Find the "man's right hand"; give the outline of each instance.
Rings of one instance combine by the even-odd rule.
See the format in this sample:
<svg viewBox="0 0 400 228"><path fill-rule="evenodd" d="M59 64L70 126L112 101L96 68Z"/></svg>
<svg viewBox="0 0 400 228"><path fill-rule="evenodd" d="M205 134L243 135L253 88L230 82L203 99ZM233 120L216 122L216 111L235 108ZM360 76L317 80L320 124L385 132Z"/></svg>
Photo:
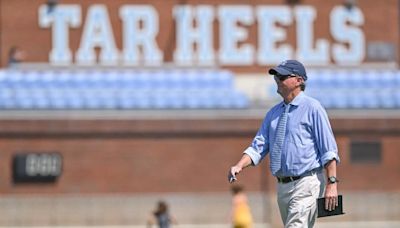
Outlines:
<svg viewBox="0 0 400 228"><path fill-rule="evenodd" d="M232 183L237 180L236 175L240 173L242 169L242 168L238 166L235 166L231 167L231 168L228 174L228 180L231 184Z"/></svg>

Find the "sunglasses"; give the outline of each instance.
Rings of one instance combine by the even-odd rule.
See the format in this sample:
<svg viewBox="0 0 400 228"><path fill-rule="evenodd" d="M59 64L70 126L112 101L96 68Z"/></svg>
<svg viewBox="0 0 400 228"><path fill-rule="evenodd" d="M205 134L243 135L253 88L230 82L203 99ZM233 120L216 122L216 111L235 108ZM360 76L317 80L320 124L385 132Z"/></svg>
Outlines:
<svg viewBox="0 0 400 228"><path fill-rule="evenodd" d="M274 76L281 81L284 81L289 78L296 77L298 76L293 74L289 75L281 75L278 74Z"/></svg>

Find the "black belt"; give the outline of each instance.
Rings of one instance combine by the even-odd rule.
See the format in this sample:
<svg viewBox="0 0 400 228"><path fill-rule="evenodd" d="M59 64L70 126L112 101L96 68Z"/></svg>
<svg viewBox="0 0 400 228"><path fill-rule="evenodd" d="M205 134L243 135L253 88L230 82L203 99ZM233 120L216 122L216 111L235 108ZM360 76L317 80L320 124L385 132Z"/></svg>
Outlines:
<svg viewBox="0 0 400 228"><path fill-rule="evenodd" d="M288 183L299 179L303 176L289 176L287 177L276 177L278 181L278 183Z"/></svg>

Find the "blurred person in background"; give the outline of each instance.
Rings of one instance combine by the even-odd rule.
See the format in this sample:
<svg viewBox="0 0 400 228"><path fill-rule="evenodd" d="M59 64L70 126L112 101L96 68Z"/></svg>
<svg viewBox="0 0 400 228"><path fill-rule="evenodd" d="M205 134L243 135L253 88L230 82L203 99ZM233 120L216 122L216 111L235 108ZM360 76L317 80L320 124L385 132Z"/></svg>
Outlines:
<svg viewBox="0 0 400 228"><path fill-rule="evenodd" d="M232 199L232 220L233 228L252 228L253 221L251 211L248 203L248 199L246 193L245 195L244 188L240 185L235 185L237 184L233 185L232 184L231 191L233 196Z"/></svg>
<svg viewBox="0 0 400 228"><path fill-rule="evenodd" d="M13 46L9 49L8 56L8 67L14 67L18 64L24 61L26 56L26 53L22 49L17 46Z"/></svg>
<svg viewBox="0 0 400 228"><path fill-rule="evenodd" d="M258 165L268 153L270 158L270 169L272 174L277 180L277 199L282 220L286 227L313 227L317 214L317 198L325 196L325 210L333 210L338 204L338 200L336 172L336 166L339 159L337 146L326 111L318 101L308 96L304 93L307 77L306 71L302 63L295 60L286 60L268 71L273 76L278 88L277 92L284 99L268 111L252 143L243 153L242 157L237 164L231 167L228 176L230 182L234 182L237 176L245 167ZM325 167L328 183L322 172Z"/></svg>
<svg viewBox="0 0 400 228"><path fill-rule="evenodd" d="M355 7L357 6L357 4L356 0L344 0L343 4L346 8L347 9L350 11L351 10Z"/></svg>
<svg viewBox="0 0 400 228"><path fill-rule="evenodd" d="M167 228L171 227L170 224L177 224L177 222L176 220L169 212L167 203L164 201L160 201L157 203L157 207L155 211L151 214L149 220L148 218L147 227L149 228L153 227L153 225L157 224L159 228Z"/></svg>
<svg viewBox="0 0 400 228"><path fill-rule="evenodd" d="M47 13L50 14L54 12L56 7L58 4L59 0L47 0Z"/></svg>

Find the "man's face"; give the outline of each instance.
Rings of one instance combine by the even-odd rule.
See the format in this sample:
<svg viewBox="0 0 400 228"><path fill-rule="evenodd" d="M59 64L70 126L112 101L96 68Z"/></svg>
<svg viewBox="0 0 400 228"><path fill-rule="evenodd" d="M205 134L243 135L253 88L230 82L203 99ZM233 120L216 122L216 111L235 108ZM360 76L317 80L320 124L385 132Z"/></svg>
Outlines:
<svg viewBox="0 0 400 228"><path fill-rule="evenodd" d="M280 75L276 76L276 74L274 77L275 81L277 84L278 88L277 92L282 96L285 96L289 94L295 90L295 89L299 88L303 79L300 77L293 75L286 75L284 76Z"/></svg>

